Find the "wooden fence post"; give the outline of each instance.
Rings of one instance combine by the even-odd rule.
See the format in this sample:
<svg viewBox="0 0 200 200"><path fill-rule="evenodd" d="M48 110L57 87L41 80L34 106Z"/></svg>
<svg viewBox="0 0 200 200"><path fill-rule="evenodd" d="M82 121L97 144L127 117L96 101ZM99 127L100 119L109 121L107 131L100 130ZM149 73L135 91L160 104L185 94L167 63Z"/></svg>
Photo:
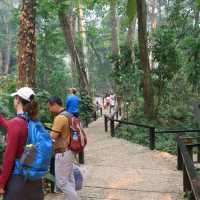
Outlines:
<svg viewBox="0 0 200 200"><path fill-rule="evenodd" d="M104 117L104 122L105 132L109 131L108 130L108 118L105 114Z"/></svg>
<svg viewBox="0 0 200 200"><path fill-rule="evenodd" d="M177 170L182 170L183 166L181 165L183 165L183 161L182 157L179 146L177 143Z"/></svg>
<svg viewBox="0 0 200 200"><path fill-rule="evenodd" d="M88 128L88 118L85 118L85 127Z"/></svg>
<svg viewBox="0 0 200 200"><path fill-rule="evenodd" d="M98 120L97 119L97 111L94 111L94 121Z"/></svg>
<svg viewBox="0 0 200 200"><path fill-rule="evenodd" d="M189 146L186 145L188 152L193 162L193 147Z"/></svg>
<svg viewBox="0 0 200 200"><path fill-rule="evenodd" d="M114 118L113 116L110 120L110 125L111 137L114 137L115 136L114 123Z"/></svg>
<svg viewBox="0 0 200 200"><path fill-rule="evenodd" d="M186 192L191 191L191 187L189 179L185 166L183 166L183 191Z"/></svg>
<svg viewBox="0 0 200 200"><path fill-rule="evenodd" d="M122 113L122 109L120 105L119 110L119 114L121 117Z"/></svg>
<svg viewBox="0 0 200 200"><path fill-rule="evenodd" d="M197 149L197 161L200 162L200 146L198 146ZM197 138L197 142L200 143L200 138Z"/></svg>
<svg viewBox="0 0 200 200"><path fill-rule="evenodd" d="M79 155L79 162L80 164L84 164L84 150L80 152Z"/></svg>
<svg viewBox="0 0 200 200"><path fill-rule="evenodd" d="M149 147L152 151L153 150L155 149L155 127L151 127L150 129L149 127L149 138L150 140Z"/></svg>
<svg viewBox="0 0 200 200"><path fill-rule="evenodd" d="M119 116L119 112L117 108L116 114L116 118L118 121Z"/></svg>
<svg viewBox="0 0 200 200"><path fill-rule="evenodd" d="M103 111L102 110L102 106L100 109L100 115L102 118Z"/></svg>

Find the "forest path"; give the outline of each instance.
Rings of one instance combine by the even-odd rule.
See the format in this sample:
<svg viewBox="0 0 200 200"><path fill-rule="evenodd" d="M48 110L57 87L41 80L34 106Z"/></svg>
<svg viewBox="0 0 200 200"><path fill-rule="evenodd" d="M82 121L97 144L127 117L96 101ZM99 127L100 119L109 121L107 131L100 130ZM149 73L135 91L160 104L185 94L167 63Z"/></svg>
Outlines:
<svg viewBox="0 0 200 200"><path fill-rule="evenodd" d="M110 134L104 131L104 122L103 118L99 118L98 120L90 124L86 130L88 137L88 144L85 150L85 164L81 166L84 177L84 187L79 193L82 200L158 200L180 200L182 191L182 172L176 170L176 156L163 152L149 150L149 148L139 145L131 143L125 140L116 138L111 138ZM44 200L64 200L64 196L61 194L49 194Z"/></svg>

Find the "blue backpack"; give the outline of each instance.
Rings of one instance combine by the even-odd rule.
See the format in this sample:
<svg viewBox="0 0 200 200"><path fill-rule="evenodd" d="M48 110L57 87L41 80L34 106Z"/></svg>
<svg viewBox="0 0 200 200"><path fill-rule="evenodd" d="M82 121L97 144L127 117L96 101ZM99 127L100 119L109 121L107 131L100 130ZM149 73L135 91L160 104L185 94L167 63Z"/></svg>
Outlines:
<svg viewBox="0 0 200 200"><path fill-rule="evenodd" d="M51 159L53 150L53 144L49 133L48 132L39 121L28 120L28 136L25 148L23 153L20 159L16 159L15 161L15 165L13 174L18 175L23 175L26 179L31 180L35 180L39 179L45 175L48 172Z"/></svg>

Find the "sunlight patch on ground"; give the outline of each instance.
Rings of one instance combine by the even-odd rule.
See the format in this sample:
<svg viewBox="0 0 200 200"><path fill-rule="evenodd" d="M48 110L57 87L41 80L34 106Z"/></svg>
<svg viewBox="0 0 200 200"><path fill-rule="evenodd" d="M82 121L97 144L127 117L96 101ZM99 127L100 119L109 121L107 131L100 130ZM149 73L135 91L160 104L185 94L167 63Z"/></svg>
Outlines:
<svg viewBox="0 0 200 200"><path fill-rule="evenodd" d="M172 200L172 198L170 194L166 194L165 196L161 197L161 199L159 200Z"/></svg>
<svg viewBox="0 0 200 200"><path fill-rule="evenodd" d="M123 189L125 188L129 188L130 184L131 184L132 187L133 185L143 181L143 178L140 176L135 175L133 176L124 177L124 178L119 180L113 184L114 183L110 184L111 189L112 188L119 188ZM119 197L117 193L113 193L113 192L107 195L109 196L105 199L118 199Z"/></svg>
<svg viewBox="0 0 200 200"><path fill-rule="evenodd" d="M164 158L170 159L173 158L173 155L169 153L165 152L157 152L159 153L155 155L155 157Z"/></svg>

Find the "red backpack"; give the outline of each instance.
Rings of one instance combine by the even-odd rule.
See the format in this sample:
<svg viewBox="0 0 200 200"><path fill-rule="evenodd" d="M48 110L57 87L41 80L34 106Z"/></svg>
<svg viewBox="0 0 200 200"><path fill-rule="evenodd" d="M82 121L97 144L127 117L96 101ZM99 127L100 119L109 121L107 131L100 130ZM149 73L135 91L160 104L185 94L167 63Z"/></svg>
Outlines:
<svg viewBox="0 0 200 200"><path fill-rule="evenodd" d="M83 128L81 127L80 118L68 115L67 117L68 117L70 129L69 140L69 149L75 153L79 153L83 150L87 143L87 139L86 134Z"/></svg>
<svg viewBox="0 0 200 200"><path fill-rule="evenodd" d="M70 133L67 138L67 139L69 143L68 147L71 151L75 153L79 153L83 150L87 143L87 139L86 134L82 127L81 126L80 118L78 117L76 117L69 113L65 111L63 111L59 114L62 115L63 115L67 117L69 122Z"/></svg>

